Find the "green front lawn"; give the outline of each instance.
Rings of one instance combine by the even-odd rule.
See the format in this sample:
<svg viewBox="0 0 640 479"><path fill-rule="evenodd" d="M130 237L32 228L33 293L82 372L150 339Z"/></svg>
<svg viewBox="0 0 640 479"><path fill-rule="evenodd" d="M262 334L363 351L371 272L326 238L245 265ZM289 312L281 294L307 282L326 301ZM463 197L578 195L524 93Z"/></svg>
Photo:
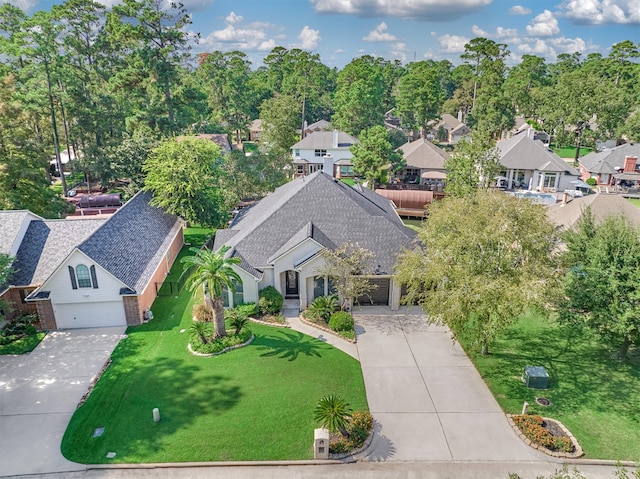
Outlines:
<svg viewBox="0 0 640 479"><path fill-rule="evenodd" d="M615 349L604 346L598 338L559 326L554 320L528 315L506 331L491 348L489 356L482 357L471 344L464 345L476 367L488 385L504 411L508 413L520 413L524 400L529 403L529 412L556 419L565 424L578 440L583 448L587 458L640 461L640 355L632 356L631 360L622 363L614 358ZM529 365L544 366L550 375L550 387L546 390L528 389L520 379L524 368ZM540 396L550 399L552 406L546 407L536 405L535 398Z"/></svg>
<svg viewBox="0 0 640 479"><path fill-rule="evenodd" d="M638 207L640 207L640 199L634 198L628 198L628 202L629 201L633 204Z"/></svg>
<svg viewBox="0 0 640 479"><path fill-rule="evenodd" d="M575 159L576 150L576 146L563 146L559 147L551 144L551 148L559 157L567 159ZM581 147L579 157L583 156L593 151L591 148Z"/></svg>
<svg viewBox="0 0 640 479"><path fill-rule="evenodd" d="M29 335L5 345L0 345L0 355L20 355L32 352L47 334L41 331L34 334Z"/></svg>
<svg viewBox="0 0 640 479"><path fill-rule="evenodd" d="M104 374L83 406L76 411L63 438L62 453L70 460L82 463L139 463L201 461L307 459L312 458L313 410L320 398L331 393L343 396L355 410L368 408L359 362L325 343L289 329L249 324L256 337L250 346L210 358L193 356L187 350L194 301L185 289L178 297L159 297L153 305L154 321L128 330L128 337L121 342L112 355L112 364ZM153 423L152 409L160 409L161 422ZM92 438L96 427L105 427L102 437ZM114 459L105 458L108 451L117 453ZM187 241L195 243L189 235Z"/></svg>

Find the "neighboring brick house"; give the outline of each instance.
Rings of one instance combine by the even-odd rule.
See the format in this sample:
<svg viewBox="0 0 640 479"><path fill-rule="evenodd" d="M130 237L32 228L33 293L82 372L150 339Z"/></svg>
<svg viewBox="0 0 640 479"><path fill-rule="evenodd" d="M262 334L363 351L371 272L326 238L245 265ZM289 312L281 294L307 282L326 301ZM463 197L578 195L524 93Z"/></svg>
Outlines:
<svg viewBox="0 0 640 479"><path fill-rule="evenodd" d="M398 254L413 244L416 233L403 224L390 201L360 185L350 186L322 172L317 172L308 176L299 178L280 187L253 206L241 211L228 228L216 233L214 251L226 244L231 247L227 255L240 258L242 263L232 266L243 280L235 295L229 292L224 299L228 305L257 301L259 290L272 285L284 296L299 301L299 309L305 309L314 298L327 294L330 289L329 282L319 274L324 262L321 252L324 248L334 249L348 242L356 243L374 254L372 282L377 286L370 294L374 304L386 304L395 309L399 308L401 289L393 277L394 268ZM361 298L360 303L370 302Z"/></svg>
<svg viewBox="0 0 640 479"><path fill-rule="evenodd" d="M15 255L15 272L0 296L10 301L18 312L37 311L42 327L50 330L59 329L140 324L143 320L144 311L150 307L156 296L156 283L162 283L183 244L182 220L150 205L151 193L141 191L108 219L45 220L34 216L26 218L22 226L24 232ZM0 237L7 228L3 222L0 226ZM11 215L3 211L0 215Z"/></svg>
<svg viewBox="0 0 640 479"><path fill-rule="evenodd" d="M630 174L629 178L638 173L640 166L637 161L640 156L640 143L627 143L616 147L598 152L592 152L579 158L579 167L582 181L585 181L590 178L596 179L598 185L614 185L614 178L621 179L625 178L619 178L621 173ZM640 181L640 175L639 175L630 181Z"/></svg>

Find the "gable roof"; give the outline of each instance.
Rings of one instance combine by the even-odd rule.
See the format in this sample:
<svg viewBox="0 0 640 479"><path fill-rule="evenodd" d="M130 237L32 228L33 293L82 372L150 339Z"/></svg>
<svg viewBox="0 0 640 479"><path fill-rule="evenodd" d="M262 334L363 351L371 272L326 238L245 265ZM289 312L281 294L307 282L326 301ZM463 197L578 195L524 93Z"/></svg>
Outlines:
<svg viewBox="0 0 640 479"><path fill-rule="evenodd" d="M161 209L150 205L152 196L151 192L140 191L123 206L77 248L135 292L141 293L169 248L175 236L183 225L177 216L166 213Z"/></svg>
<svg viewBox="0 0 640 479"><path fill-rule="evenodd" d="M511 138L500 141L496 145L500 152L500 164L509 169L535 170L549 172L563 172L569 175L579 176L579 172L564 160L544 146L542 142L530 138L525 134L520 134Z"/></svg>
<svg viewBox="0 0 640 479"><path fill-rule="evenodd" d="M406 163L406 167L410 167L422 169L445 170L445 163L449 158L449 154L429 141L423 138L406 143L397 149L403 154Z"/></svg>
<svg viewBox="0 0 640 479"><path fill-rule="evenodd" d="M39 220L31 221L17 254L14 266L16 272L9 282L16 286L38 285L44 282L74 249L85 240L107 221L106 219L90 218L92 219L56 220Z"/></svg>
<svg viewBox="0 0 640 479"><path fill-rule="evenodd" d="M558 203L551 205L547 207L547 216L551 222L566 229L570 229L574 227L586 208L590 206L596 224L598 224L608 217L613 216L623 216L628 219L636 226L640 226L640 208L636 206L620 195L598 194L593 194L583 197L578 197L566 204Z"/></svg>
<svg viewBox="0 0 640 479"><path fill-rule="evenodd" d="M41 220L43 219L27 210L6 210L4 211L0 211L0 254L13 255L17 254L15 250L20 245L15 245L21 230L23 230L25 222L37 219Z"/></svg>
<svg viewBox="0 0 640 479"><path fill-rule="evenodd" d="M323 149L327 150L329 149L348 150L354 144L358 142L358 140L345 132L337 131L338 139L338 147L334 148L333 143L334 131L314 131L301 140L294 144L291 148L309 150Z"/></svg>
<svg viewBox="0 0 640 479"><path fill-rule="evenodd" d="M630 156L635 156L640 158L640 143L628 143L609 149L599 152L592 152L579 158L579 163L588 171L592 173L603 173L616 174L615 167L623 168L625 157Z"/></svg>
<svg viewBox="0 0 640 479"><path fill-rule="evenodd" d="M331 126L330 122L324 119L321 119L309 125L304 128L305 133L314 131L325 130L326 130L332 127Z"/></svg>
<svg viewBox="0 0 640 479"><path fill-rule="evenodd" d="M462 122L452 115L447 113L445 113L441 116L441 120L438 126L442 126L451 131L463 124Z"/></svg>
<svg viewBox="0 0 640 479"><path fill-rule="evenodd" d="M269 266L276 257L308 238L312 238L322 245L331 248L350 241L372 251L380 271L392 274L397 254L412 243L415 233L404 225L395 212L391 202L372 191L359 185L351 187L321 172L317 172L285 184L253 206L244 210L232 223L229 229L236 234L216 234L214 249L218 249L226 244L232 247L233 255L239 254L255 269L259 270Z"/></svg>

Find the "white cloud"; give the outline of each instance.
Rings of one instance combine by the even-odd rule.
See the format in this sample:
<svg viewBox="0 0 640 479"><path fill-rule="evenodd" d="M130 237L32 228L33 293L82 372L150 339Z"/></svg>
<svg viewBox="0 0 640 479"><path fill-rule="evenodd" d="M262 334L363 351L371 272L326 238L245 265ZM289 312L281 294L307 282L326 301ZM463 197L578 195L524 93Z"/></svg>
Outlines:
<svg viewBox="0 0 640 479"><path fill-rule="evenodd" d="M446 34L438 38L438 42L440 46L441 51L445 53L461 53L465 51L464 45L468 43L470 39L462 36Z"/></svg>
<svg viewBox="0 0 640 479"><path fill-rule="evenodd" d="M379 17L390 16L406 18L416 18L421 20L438 21L450 20L469 15L492 3L492 0L310 0L318 13L332 13L356 15L362 17Z"/></svg>
<svg viewBox="0 0 640 479"><path fill-rule="evenodd" d="M392 44L390 50L390 54L393 58L398 59L403 63L405 63L407 59L407 55L406 54L409 50L408 46L402 42L399 42Z"/></svg>
<svg viewBox="0 0 640 479"><path fill-rule="evenodd" d="M396 41L397 39L395 36L387 32L387 26L385 22L382 22L376 26L376 28L363 38L364 41L373 42L387 42Z"/></svg>
<svg viewBox="0 0 640 479"><path fill-rule="evenodd" d="M485 31L478 26L474 24L472 27L472 33L478 37L485 37L489 36L489 33Z"/></svg>
<svg viewBox="0 0 640 479"><path fill-rule="evenodd" d="M551 36L559 34L560 32L557 20L552 12L548 10L544 10L541 14L537 15L532 21L531 24L526 27L527 32L530 36L541 37Z"/></svg>
<svg viewBox="0 0 640 479"><path fill-rule="evenodd" d="M319 34L319 30L313 30L308 26L304 26L301 32L298 36L300 42L299 48L306 50L312 50L316 49L321 39Z"/></svg>
<svg viewBox="0 0 640 479"><path fill-rule="evenodd" d="M226 24L234 24L242 22L244 19L244 17L236 14L236 13L232 11L225 19Z"/></svg>
<svg viewBox="0 0 640 479"><path fill-rule="evenodd" d="M26 12L31 9L38 4L38 0L7 0L9 4L11 4L17 7Z"/></svg>
<svg viewBox="0 0 640 479"><path fill-rule="evenodd" d="M182 0L181 4L182 3L187 9L190 13L195 12L203 11L207 6L211 4L215 0Z"/></svg>
<svg viewBox="0 0 640 479"><path fill-rule="evenodd" d="M561 6L561 9L566 17L576 23L585 24L640 24L640 2L637 0L565 0Z"/></svg>
<svg viewBox="0 0 640 479"><path fill-rule="evenodd" d="M508 10L509 13L513 15L527 15L532 13L531 9L528 8L523 6L517 5L515 5Z"/></svg>
<svg viewBox="0 0 640 479"><path fill-rule="evenodd" d="M264 22L254 22L245 25L243 17L232 12L225 19L226 25L224 29L213 31L207 35L202 37L199 43L198 50L208 51L217 50L225 51L238 50L247 52L256 51L268 51L277 45L276 41L268 36L267 31L274 26Z"/></svg>
<svg viewBox="0 0 640 479"><path fill-rule="evenodd" d="M523 40L523 42L517 45L518 51L522 54L531 54L545 57L548 62L552 62L556 60L557 56L562 53L567 53L571 54L576 52L580 52L584 55L598 50L598 46L590 42L585 42L581 37L572 38L562 37L548 38L544 39L538 38L532 38Z"/></svg>

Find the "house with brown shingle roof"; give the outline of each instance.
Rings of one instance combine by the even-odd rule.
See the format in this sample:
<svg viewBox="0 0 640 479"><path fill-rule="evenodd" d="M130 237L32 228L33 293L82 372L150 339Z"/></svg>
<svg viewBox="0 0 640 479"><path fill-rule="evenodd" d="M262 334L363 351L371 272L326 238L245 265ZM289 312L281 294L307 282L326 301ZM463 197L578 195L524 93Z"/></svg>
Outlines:
<svg viewBox="0 0 640 479"><path fill-rule="evenodd" d="M442 180L446 177L445 163L450 157L448 153L435 145L425 138L420 138L414 141L406 143L397 149L398 152L402 153L406 165L398 175L403 182L424 183L429 179Z"/></svg>

